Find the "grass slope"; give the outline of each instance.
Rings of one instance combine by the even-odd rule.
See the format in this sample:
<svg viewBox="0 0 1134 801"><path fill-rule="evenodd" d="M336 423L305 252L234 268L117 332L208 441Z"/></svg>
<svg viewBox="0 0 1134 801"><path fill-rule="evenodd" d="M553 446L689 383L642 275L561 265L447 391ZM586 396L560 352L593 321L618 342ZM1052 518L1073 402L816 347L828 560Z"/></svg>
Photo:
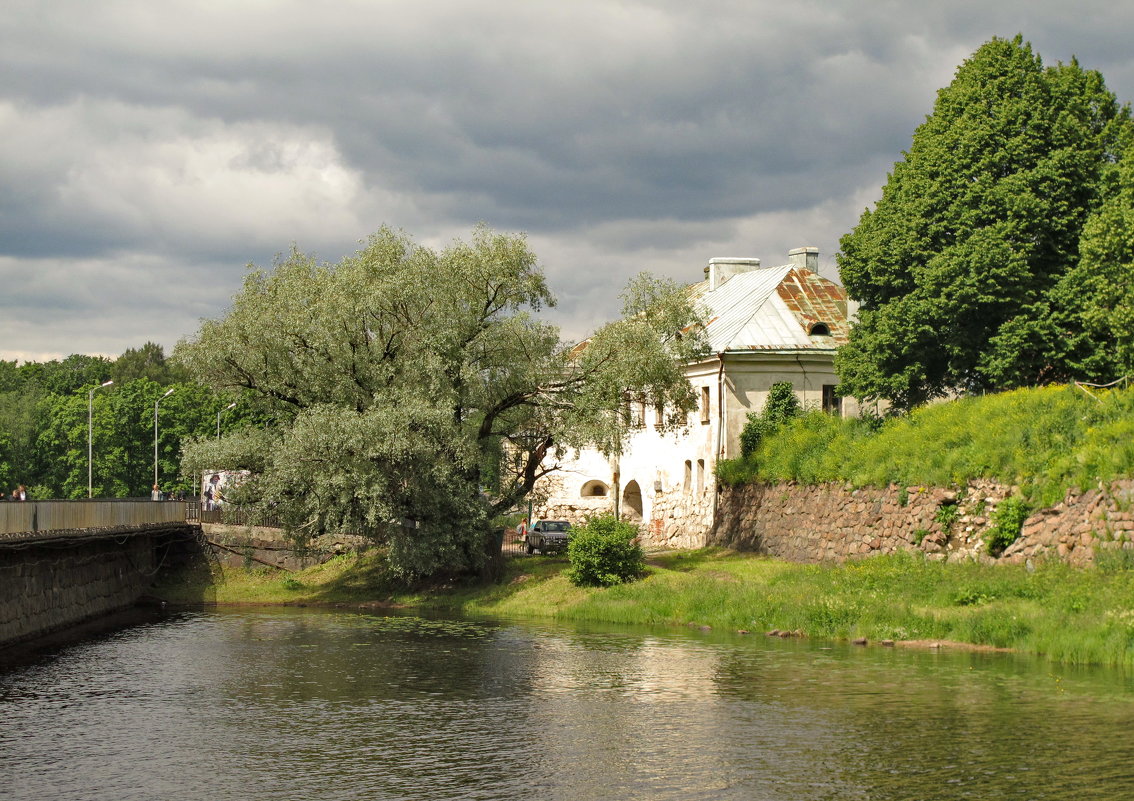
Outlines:
<svg viewBox="0 0 1134 801"><path fill-rule="evenodd" d="M753 481L848 482L856 486L917 485L962 485L970 479L987 478L1018 486L1033 506L1051 506L1063 499L1068 489L1088 490L1102 481L1134 475L1134 389L1097 392L1092 396L1077 387L1055 386L966 398L922 407L903 417L888 419L877 429L869 420L839 419L816 411L795 419L762 442L751 458L725 461L718 465L718 478L727 485Z"/></svg>
<svg viewBox="0 0 1134 801"><path fill-rule="evenodd" d="M636 624L705 625L727 630L798 630L817 638L921 639L952 640L1042 654L1059 663L1134 666L1134 571L1123 569L1081 571L1054 562L1030 571L1012 566L929 562L913 554L878 557L839 566L805 565L709 549L655 556L643 580L606 589L578 588L566 581L566 559L534 558L508 560L505 581L493 585L457 584L409 592L393 590L377 556L341 557L321 566L286 576L267 570L227 570L209 587L183 579L156 590L158 596L174 602L210 600L222 603L292 603L407 607L430 612Z"/></svg>

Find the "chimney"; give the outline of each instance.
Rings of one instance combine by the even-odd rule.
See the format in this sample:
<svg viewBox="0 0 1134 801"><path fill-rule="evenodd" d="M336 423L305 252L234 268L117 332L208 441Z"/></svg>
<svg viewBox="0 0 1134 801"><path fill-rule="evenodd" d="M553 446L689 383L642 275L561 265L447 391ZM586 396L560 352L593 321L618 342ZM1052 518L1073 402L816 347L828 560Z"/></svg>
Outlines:
<svg viewBox="0 0 1134 801"><path fill-rule="evenodd" d="M817 247L798 247L789 251L789 261L794 267L806 269L815 273L819 273L818 257L819 251Z"/></svg>
<svg viewBox="0 0 1134 801"><path fill-rule="evenodd" d="M760 258L726 257L710 259L706 271L709 283L709 291L713 291L735 275L760 269Z"/></svg>

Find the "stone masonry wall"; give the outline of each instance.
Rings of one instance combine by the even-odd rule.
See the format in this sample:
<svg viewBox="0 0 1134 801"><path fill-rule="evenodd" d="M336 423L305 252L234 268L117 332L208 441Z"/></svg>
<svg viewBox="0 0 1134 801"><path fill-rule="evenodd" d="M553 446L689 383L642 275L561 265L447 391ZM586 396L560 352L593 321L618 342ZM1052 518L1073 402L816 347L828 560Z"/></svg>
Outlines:
<svg viewBox="0 0 1134 801"><path fill-rule="evenodd" d="M850 488L840 485L801 486L793 484L755 485L723 489L719 501L717 522L706 543L761 553L797 562L843 561L873 554L909 550L923 551L932 559L972 559L1018 563L1041 558L1058 558L1077 565L1093 564L1097 551L1134 547L1134 480L1122 480L1101 488L1068 497L1057 506L1035 512L1025 521L1020 537L997 560L987 554L984 540L992 524L991 515L997 504L1014 493L1014 488L987 481L972 482L962 490L927 487Z"/></svg>
<svg viewBox="0 0 1134 801"><path fill-rule="evenodd" d="M659 492L654 495L650 519L638 521L641 530L640 541L647 548L695 548L703 546L711 525L713 496L711 490L699 493ZM533 516L538 519L562 519L571 521L573 525L581 525L591 518L612 513L613 502L608 496L590 498L578 498L568 501L544 502L533 505Z"/></svg>
<svg viewBox="0 0 1134 801"><path fill-rule="evenodd" d="M272 565L287 570L300 570L317 564L321 564L338 555L363 549L372 543L364 537L353 535L326 535L312 540L305 549L300 551L281 529L236 525L204 523L201 527L213 556L218 562L231 567L246 567L256 564Z"/></svg>
<svg viewBox="0 0 1134 801"><path fill-rule="evenodd" d="M150 535L139 535L120 540L108 539L0 550L0 645L45 634L134 604L152 582L154 567L154 549Z"/></svg>

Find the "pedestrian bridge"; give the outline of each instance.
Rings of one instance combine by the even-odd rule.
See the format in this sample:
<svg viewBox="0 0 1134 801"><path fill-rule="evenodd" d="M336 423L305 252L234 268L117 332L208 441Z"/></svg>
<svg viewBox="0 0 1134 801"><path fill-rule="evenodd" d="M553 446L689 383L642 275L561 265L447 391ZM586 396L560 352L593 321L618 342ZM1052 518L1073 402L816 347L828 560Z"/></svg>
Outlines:
<svg viewBox="0 0 1134 801"><path fill-rule="evenodd" d="M0 503L0 547L44 539L88 539L92 537L109 536L184 523L188 520L189 504L183 501L151 501L147 499L123 499L119 500L55 500Z"/></svg>
<svg viewBox="0 0 1134 801"><path fill-rule="evenodd" d="M142 597L172 553L195 544L199 529L187 521L187 515L196 505L184 501L127 500L0 502L0 650L12 643L32 639L132 605Z"/></svg>

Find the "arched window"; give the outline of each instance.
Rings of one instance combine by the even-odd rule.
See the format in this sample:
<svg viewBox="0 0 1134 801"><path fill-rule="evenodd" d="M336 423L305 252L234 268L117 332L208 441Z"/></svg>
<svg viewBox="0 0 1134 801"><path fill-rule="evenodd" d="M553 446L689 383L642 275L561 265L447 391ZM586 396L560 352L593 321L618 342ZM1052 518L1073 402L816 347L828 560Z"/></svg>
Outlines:
<svg viewBox="0 0 1134 801"><path fill-rule="evenodd" d="M608 487L604 482L597 480L593 480L585 483L582 488L580 493L581 497L604 497L608 495Z"/></svg>
<svg viewBox="0 0 1134 801"><path fill-rule="evenodd" d="M821 322L813 324L809 332L811 336L829 336L831 335L829 327L827 324Z"/></svg>

